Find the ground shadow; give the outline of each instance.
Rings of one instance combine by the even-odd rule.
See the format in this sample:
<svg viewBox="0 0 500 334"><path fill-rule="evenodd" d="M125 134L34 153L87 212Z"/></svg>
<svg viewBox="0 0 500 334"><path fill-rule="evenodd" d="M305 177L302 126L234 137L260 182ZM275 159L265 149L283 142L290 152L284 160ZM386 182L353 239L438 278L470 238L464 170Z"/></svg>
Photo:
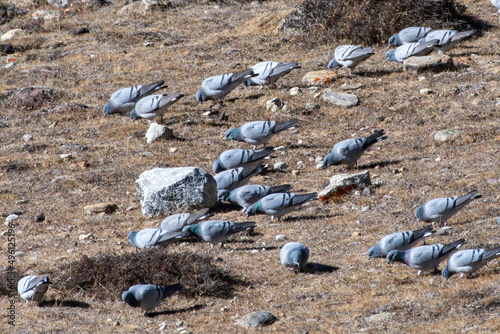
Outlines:
<svg viewBox="0 0 500 334"><path fill-rule="evenodd" d="M90 304L84 302L73 300L52 300L48 301L44 301L38 306L43 307L65 307L84 308L90 308Z"/></svg>
<svg viewBox="0 0 500 334"><path fill-rule="evenodd" d="M236 248L235 250L267 250L265 251L275 250L279 248L276 246L269 246L265 247L261 246L257 246L255 247L250 247Z"/></svg>
<svg viewBox="0 0 500 334"><path fill-rule="evenodd" d="M204 304L198 304L191 307L174 310L167 310L159 312L153 312L145 314L146 318L147 317L153 318L159 315L166 315L182 313L200 310L206 307L206 305Z"/></svg>
<svg viewBox="0 0 500 334"><path fill-rule="evenodd" d="M403 161L402 159L398 160L390 160L373 163L369 165L361 165L357 167L358 171L360 169L372 169L378 166L379 167L381 168L384 167L397 164Z"/></svg>
<svg viewBox="0 0 500 334"><path fill-rule="evenodd" d="M221 213L227 213L233 211L240 211L241 213L242 208L238 205L237 204L233 204L218 202L217 206L213 208L213 209L209 212L214 214Z"/></svg>
<svg viewBox="0 0 500 334"><path fill-rule="evenodd" d="M333 266L317 263L312 262L307 264L306 268L304 270L306 273L317 274L327 273L331 273L340 269L339 267Z"/></svg>
<svg viewBox="0 0 500 334"><path fill-rule="evenodd" d="M314 220L318 219L318 216L316 215L304 215L300 216L293 216L282 219L281 220L281 221L288 222L300 221L307 220Z"/></svg>

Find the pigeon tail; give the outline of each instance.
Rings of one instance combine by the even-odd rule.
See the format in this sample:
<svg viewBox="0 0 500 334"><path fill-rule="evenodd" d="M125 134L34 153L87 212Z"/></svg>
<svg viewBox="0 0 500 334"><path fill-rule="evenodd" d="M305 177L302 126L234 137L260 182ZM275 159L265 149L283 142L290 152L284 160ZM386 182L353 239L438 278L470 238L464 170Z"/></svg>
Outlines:
<svg viewBox="0 0 500 334"><path fill-rule="evenodd" d="M275 133L283 131L291 128L296 126L299 120L297 119L292 119L292 120L281 122L277 122L275 127L274 130Z"/></svg>
<svg viewBox="0 0 500 334"><path fill-rule="evenodd" d="M432 225L429 225L414 231L412 231L413 235L412 238L413 240L417 240L428 236L436 232L432 230Z"/></svg>
<svg viewBox="0 0 500 334"><path fill-rule="evenodd" d="M248 69L248 70L238 73L234 74L231 79L231 83L236 82L243 80L245 80L249 78L254 77L259 75L258 73L254 73L253 69Z"/></svg>
<svg viewBox="0 0 500 334"><path fill-rule="evenodd" d="M363 146L363 150L365 150L377 142L378 142L388 138L385 136L384 129L376 131L374 134L373 134L366 138L366 141L364 145Z"/></svg>
<svg viewBox="0 0 500 334"><path fill-rule="evenodd" d="M292 188L293 187L289 184L283 184L285 185L274 186L276 187L271 187L269 191L269 194L278 193L282 193L286 192Z"/></svg>
<svg viewBox="0 0 500 334"><path fill-rule="evenodd" d="M468 241L465 241L467 240L462 238L451 243L447 244L444 245L443 248L440 253L440 256L444 256L452 252L456 249L457 249Z"/></svg>
<svg viewBox="0 0 500 334"><path fill-rule="evenodd" d="M254 222L244 222L240 223L236 223L232 226L231 230L227 233L228 235L237 233L245 230L254 228L256 227L256 223Z"/></svg>
<svg viewBox="0 0 500 334"><path fill-rule="evenodd" d="M194 213L190 214L186 222L186 225L189 225L200 219L204 219L209 217L213 215L211 214L207 214L210 209L208 208L204 208Z"/></svg>

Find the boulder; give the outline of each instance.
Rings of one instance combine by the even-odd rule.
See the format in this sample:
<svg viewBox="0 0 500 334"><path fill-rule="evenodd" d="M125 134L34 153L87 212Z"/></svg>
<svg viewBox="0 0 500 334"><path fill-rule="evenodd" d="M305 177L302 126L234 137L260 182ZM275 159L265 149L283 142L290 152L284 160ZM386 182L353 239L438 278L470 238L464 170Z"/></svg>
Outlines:
<svg viewBox="0 0 500 334"><path fill-rule="evenodd" d="M214 206L217 201L217 187L215 179L208 173L199 168L193 167L183 167L179 168L157 168L143 172L135 182L136 189L140 198L143 215L150 218L165 214L172 214L178 212L186 212Z"/></svg>
<svg viewBox="0 0 500 334"><path fill-rule="evenodd" d="M254 328L260 326L264 326L269 325L276 321L276 317L269 312L265 311L257 311L259 312L254 312L247 314L240 319L236 321L235 325L241 326L247 328Z"/></svg>
<svg viewBox="0 0 500 334"><path fill-rule="evenodd" d="M444 54L433 53L427 56L417 57L411 57L403 61L404 70L413 70L419 72L428 70L437 72L445 70L452 69L455 67L453 61L451 57Z"/></svg>
<svg viewBox="0 0 500 334"><path fill-rule="evenodd" d="M338 78L338 76L334 71L326 70L322 70L318 71L314 71L306 73L306 74L303 78L303 83L306 85L322 85L333 82L334 81Z"/></svg>
<svg viewBox="0 0 500 334"><path fill-rule="evenodd" d="M364 188L371 185L371 181L369 171L365 171L360 173L354 174L348 174L344 173L335 175L330 179L330 183L320 193L318 198L322 201L326 201L331 198L335 197L339 197L350 192L352 190Z"/></svg>
<svg viewBox="0 0 500 334"><path fill-rule="evenodd" d="M328 90L324 92L323 99L323 100L329 103L337 106L346 107L355 106L359 104L359 99L356 95L352 94L344 93L338 93Z"/></svg>

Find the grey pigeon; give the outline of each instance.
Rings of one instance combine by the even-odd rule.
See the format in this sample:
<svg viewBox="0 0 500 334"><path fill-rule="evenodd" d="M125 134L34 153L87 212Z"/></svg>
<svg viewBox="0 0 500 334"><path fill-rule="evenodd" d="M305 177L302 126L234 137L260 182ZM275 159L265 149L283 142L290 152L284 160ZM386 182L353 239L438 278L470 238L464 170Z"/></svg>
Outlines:
<svg viewBox="0 0 500 334"><path fill-rule="evenodd" d="M445 198L439 198L431 200L424 205L416 209L415 216L420 220L426 222L446 223L446 221L473 200L481 197L481 195L475 190L461 196L457 196Z"/></svg>
<svg viewBox="0 0 500 334"><path fill-rule="evenodd" d="M348 45L343 45L336 48L334 53L334 57L329 63L327 68L332 69L342 66L345 68L354 69L360 62L364 61L370 57L375 54L372 47L366 48L362 46Z"/></svg>
<svg viewBox="0 0 500 334"><path fill-rule="evenodd" d="M323 165L326 167L333 165L348 165L348 169L354 166L365 151L374 144L387 138L383 129L377 131L373 134L365 138L360 137L358 138L344 140L336 144L335 145L330 153L323 158Z"/></svg>
<svg viewBox="0 0 500 334"><path fill-rule="evenodd" d="M243 141L254 145L254 150L259 145L264 145L276 134L282 131L295 127L298 122L298 119L293 119L291 120L282 122L268 121L256 121L244 124L237 128L230 128L225 134L225 140L234 139L232 140Z"/></svg>
<svg viewBox="0 0 500 334"><path fill-rule="evenodd" d="M462 245L466 243L466 239L460 239L446 245L440 244L421 246L404 251L400 250L392 250L387 255L387 263L395 261L401 262L407 264L412 268L418 270L418 276L424 271L430 271L437 268L441 262L447 258L451 253Z"/></svg>
<svg viewBox="0 0 500 334"><path fill-rule="evenodd" d="M292 211L301 205L309 201L318 199L317 197L317 193L302 194L288 193L274 193L266 196L246 209L246 213L247 217L258 214L266 214L270 216L272 222L276 216L280 220L282 216Z"/></svg>
<svg viewBox="0 0 500 334"><path fill-rule="evenodd" d="M185 232L180 231L174 232L164 231L160 228L148 228L138 231L140 232L132 231L130 232L127 237L130 243L138 249L155 248L165 247L173 243L181 241L187 238L191 235Z"/></svg>
<svg viewBox="0 0 500 334"><path fill-rule="evenodd" d="M243 83L247 86L256 85L268 85L276 83L279 79L289 73L294 69L301 68L297 62L293 62L287 63L281 62L268 61L264 62L261 62L251 67L254 73L258 74L258 75L247 80Z"/></svg>
<svg viewBox="0 0 500 334"><path fill-rule="evenodd" d="M219 101L222 106L222 101L225 96L239 85L245 81L249 79L258 75L259 74L254 73L252 69L247 70L239 73L232 73L221 75L214 76L206 79L202 82L201 88L199 90L196 94L196 98L199 103L209 100Z"/></svg>
<svg viewBox="0 0 500 334"><path fill-rule="evenodd" d="M274 147L270 147L260 150L256 151L252 150L234 149L225 151L217 158L213 165L213 170L216 174L226 170L245 166L252 162L259 161L267 157L274 152Z"/></svg>
<svg viewBox="0 0 500 334"><path fill-rule="evenodd" d="M283 193L291 189L293 187L289 184L286 184L273 187L257 185L247 185L243 186L231 191L223 190L219 193L219 199L224 200L231 203L235 203L242 207L243 209L242 213L244 213L249 206L255 203L264 197L270 194L277 193Z"/></svg>
<svg viewBox="0 0 500 334"><path fill-rule="evenodd" d="M164 122L163 121L163 116L169 107L185 95L178 93L174 93L170 94L169 93L161 95L153 95L143 98L136 104L134 109L130 113L130 118L134 121L138 119L144 119L151 120L156 117L160 117L160 123Z"/></svg>
<svg viewBox="0 0 500 334"><path fill-rule="evenodd" d="M280 252L280 260L283 266L287 267L287 268L300 270L306 266L309 256L309 249L301 243L297 242L289 242L283 246Z"/></svg>
<svg viewBox="0 0 500 334"><path fill-rule="evenodd" d="M38 305L40 304L42 300L44 295L48 288L48 286L52 284L49 280L49 275L39 276L34 275L30 276L25 276L19 280L17 288L20 295L26 302L27 305L31 300Z"/></svg>
<svg viewBox="0 0 500 334"><path fill-rule="evenodd" d="M402 30L397 34L394 35L389 38L389 45L395 46L399 46L405 44L413 43L417 42L422 38L426 37L426 36L433 28L415 27L410 27Z"/></svg>
<svg viewBox="0 0 500 334"><path fill-rule="evenodd" d="M129 114L139 100L159 90L168 87L166 86L162 86L165 81L161 80L144 86L139 85L127 88L120 89L112 94L109 101L103 108L104 116L115 113L124 114Z"/></svg>
<svg viewBox="0 0 500 334"><path fill-rule="evenodd" d="M183 231L187 231L206 242L211 244L211 249L213 248L214 244L221 243L221 249L224 243L234 234L246 230L250 229L255 228L256 224L253 222L246 222L240 223L230 222L218 220L211 220L209 221L205 221L195 225L190 225L185 227Z"/></svg>
<svg viewBox="0 0 500 334"><path fill-rule="evenodd" d="M191 225L197 221L205 219L213 215L212 214L208 214L209 208L205 208L194 213L185 213L172 215L164 219L161 223L161 229L166 232L175 232L182 231L183 227L187 225Z"/></svg>
<svg viewBox="0 0 500 334"><path fill-rule="evenodd" d="M414 231L399 232L390 234L385 236L374 246L369 249L368 254L369 258L380 258L385 257L390 251L395 250L407 250L411 248L424 238L433 234L432 225L427 226L422 228Z"/></svg>
<svg viewBox="0 0 500 334"><path fill-rule="evenodd" d="M410 57L414 57L425 56L429 54L434 50L435 50L439 42L439 39L434 39L421 43L413 43L405 44L400 46L394 50L388 50L385 56L387 61L394 61L402 63L406 59Z"/></svg>
<svg viewBox="0 0 500 334"><path fill-rule="evenodd" d="M500 16L499 16L500 12L500 0L490 0L493 5L498 9L498 11L490 15L495 16L499 17L499 22L500 22Z"/></svg>
<svg viewBox="0 0 500 334"><path fill-rule="evenodd" d="M438 45L437 50L441 53L448 51L461 41L477 33L477 30L472 30L461 32L454 30L435 30L437 31L432 31L428 33L426 37L420 39L419 42L421 43L429 41L433 39L438 39L439 41Z"/></svg>
<svg viewBox="0 0 500 334"><path fill-rule="evenodd" d="M451 256L442 271L442 276L447 279L456 273L460 273L460 278L462 278L464 274L471 274L478 270L492 260L500 257L500 247L496 247L489 249L470 249L458 251Z"/></svg>
<svg viewBox="0 0 500 334"><path fill-rule="evenodd" d="M126 303L132 307L139 307L146 311L145 314L150 310L154 308L164 299L171 296L181 290L180 284L171 285L167 286L160 286L148 284L138 284L132 286L126 291L122 293L122 299L124 304Z"/></svg>
<svg viewBox="0 0 500 334"><path fill-rule="evenodd" d="M258 161L248 164L243 167L240 167L223 171L215 175L214 178L217 184L217 190L233 190L237 188L247 184L250 180L251 177L259 173L263 170L262 163L261 161Z"/></svg>

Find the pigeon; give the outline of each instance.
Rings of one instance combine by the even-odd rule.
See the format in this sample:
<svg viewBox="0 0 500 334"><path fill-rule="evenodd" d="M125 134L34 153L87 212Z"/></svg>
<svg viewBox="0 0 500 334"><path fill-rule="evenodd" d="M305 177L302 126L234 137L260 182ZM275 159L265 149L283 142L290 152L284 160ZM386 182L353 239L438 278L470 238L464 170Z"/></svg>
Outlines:
<svg viewBox="0 0 500 334"><path fill-rule="evenodd" d="M132 307L139 307L144 310L146 315L148 311L154 308L164 299L171 296L181 290L180 284L171 285L167 286L161 286L149 284L138 284L132 286L126 291L122 293L122 299L124 304L126 303Z"/></svg>
<svg viewBox="0 0 500 334"><path fill-rule="evenodd" d="M267 61L265 62L261 62L251 67L254 73L258 74L258 75L249 79L244 82L245 86L258 85L268 85L276 83L280 78L286 75L296 68L301 68L297 62L284 63L282 62Z"/></svg>
<svg viewBox="0 0 500 334"><path fill-rule="evenodd" d="M420 39L419 42L422 43L429 41L433 39L438 39L439 41L438 45L437 50L441 53L448 51L461 41L477 33L477 30L472 30L461 32L454 30L437 30L428 33L426 37Z"/></svg>
<svg viewBox="0 0 500 334"><path fill-rule="evenodd" d="M372 47L366 48L362 46L348 45L343 45L336 48L334 53L334 57L329 63L327 68L332 69L342 66L351 70L355 68L360 62L364 61L373 55L374 55L374 51Z"/></svg>
<svg viewBox="0 0 500 334"><path fill-rule="evenodd" d="M217 184L217 190L225 189L230 191L247 184L250 180L250 177L259 173L263 170L262 163L261 161L258 161L248 164L243 167L240 167L223 171L215 175L214 178Z"/></svg>
<svg viewBox="0 0 500 334"><path fill-rule="evenodd" d="M426 222L446 223L446 221L473 200L481 197L481 195L475 190L461 196L457 196L445 198L439 198L431 200L424 205L416 209L415 216L420 220Z"/></svg>
<svg viewBox="0 0 500 334"><path fill-rule="evenodd" d="M419 41L420 39L425 37L433 28L415 27L410 27L402 30L397 34L394 35L389 38L389 45L394 46L400 46L404 44L414 43Z"/></svg>
<svg viewBox="0 0 500 334"><path fill-rule="evenodd" d="M213 170L215 173L219 173L225 170L241 167L243 167L250 163L261 160L265 158L274 152L274 147L269 147L258 151L237 149L228 150L222 153L216 160L213 165Z"/></svg>
<svg viewBox="0 0 500 334"><path fill-rule="evenodd" d="M309 256L309 249L301 243L297 242L289 242L283 246L280 252L280 260L283 266L290 269L295 269L299 270L305 267L307 263Z"/></svg>
<svg viewBox="0 0 500 334"><path fill-rule="evenodd" d="M184 227L184 231L188 231L193 235L211 244L211 250L214 246L214 244L220 243L222 248L224 243L234 234L246 230L251 229L256 227L256 224L253 222L244 222L240 223L230 222L218 220L211 220L209 221L205 221L195 225L191 225Z"/></svg>
<svg viewBox="0 0 500 334"><path fill-rule="evenodd" d="M387 138L385 134L383 129L377 131L366 138L361 137L357 138L344 140L336 144L335 145L330 153L323 158L323 166L327 167L333 165L348 165L348 169L357 164L358 160L367 149L374 144Z"/></svg>
<svg viewBox="0 0 500 334"><path fill-rule="evenodd" d="M369 258L380 258L385 257L390 251L395 250L400 250L404 251L411 248L424 238L429 236L433 234L432 225L427 226L422 228L414 231L399 232L390 234L385 236L374 246L369 249L368 254Z"/></svg>
<svg viewBox="0 0 500 334"><path fill-rule="evenodd" d="M387 263L395 261L405 263L411 267L418 270L418 276L424 271L430 271L437 268L441 262L447 258L451 253L462 245L466 243L466 239L461 239L445 245L441 244L429 245L421 246L404 251L402 250L392 250L387 255Z"/></svg>
<svg viewBox="0 0 500 334"><path fill-rule="evenodd" d="M458 251L451 256L442 271L442 276L447 279L456 273L460 273L460 278L462 278L464 274L471 274L478 270L492 260L500 257L500 247L496 247L489 249L470 249Z"/></svg>
<svg viewBox="0 0 500 334"><path fill-rule="evenodd" d="M246 213L247 217L261 213L266 214L271 216L271 220L272 222L276 216L280 220L282 216L290 212L299 206L309 201L318 199L317 193L300 194L290 193L276 193L265 196L261 199L247 208Z"/></svg>
<svg viewBox="0 0 500 334"><path fill-rule="evenodd" d="M208 78L203 81L200 89L196 94L196 98L199 103L209 100L219 100L221 106L222 105L222 101L225 96L239 85L250 78L257 76L258 74L253 72L252 68L247 70L236 74L231 73L222 75L215 76Z"/></svg>
<svg viewBox="0 0 500 334"><path fill-rule="evenodd" d="M21 297L25 300L27 305L31 301L35 302L38 306L42 300L44 295L48 288L48 286L52 284L49 280L49 275L39 276L33 275L31 276L25 276L19 280L17 289Z"/></svg>
<svg viewBox="0 0 500 334"><path fill-rule="evenodd" d="M134 231L130 232L127 237L130 243L138 249L155 248L165 247L171 244L182 240L188 238L191 234L184 232L180 231L174 232L165 231L160 228L146 228L138 232Z"/></svg>
<svg viewBox="0 0 500 334"><path fill-rule="evenodd" d="M268 121L256 121L244 124L237 128L230 128L225 134L225 140L234 139L232 140L243 141L254 145L254 150L259 145L264 145L276 134L282 131L295 127L298 122L298 119L293 119L291 120L282 122Z"/></svg>
<svg viewBox="0 0 500 334"><path fill-rule="evenodd" d="M139 85L127 88L120 89L112 94L109 101L103 108L104 116L115 113L124 114L129 114L134 107L137 102L144 97L154 93L159 90L168 87L166 86L162 86L165 81L161 80L144 86Z"/></svg>
<svg viewBox="0 0 500 334"><path fill-rule="evenodd" d="M153 95L143 98L136 104L134 109L130 113L130 118L134 121L141 118L149 120L153 119L159 115L161 124L163 121L163 116L169 107L185 95L179 93L175 93L171 94L167 94L169 93L161 95Z"/></svg>
<svg viewBox="0 0 500 334"><path fill-rule="evenodd" d="M387 61L394 61L402 63L406 59L410 57L417 56L417 57L421 56L425 56L431 53L437 46L440 40L436 39L432 39L427 41L423 43L413 43L405 44L400 46L394 50L388 50L385 56Z"/></svg>
<svg viewBox="0 0 500 334"><path fill-rule="evenodd" d="M493 5L494 6L498 9L498 11L490 15L495 16L499 17L499 24L500 22L500 0L491 0L491 2Z"/></svg>
<svg viewBox="0 0 500 334"><path fill-rule="evenodd" d="M161 230L168 232L177 232L182 231L183 227L187 225L191 225L197 221L205 219L213 215L211 214L207 214L210 208L206 208L191 214L189 213L176 214L165 218L161 223Z"/></svg>
<svg viewBox="0 0 500 334"><path fill-rule="evenodd" d="M285 184L273 187L257 185L246 185L238 188L232 191L222 190L218 195L220 200L224 200L228 202L237 204L243 208L242 215L249 206L255 203L262 198L270 194L277 193L283 193L291 189L293 187L289 184Z"/></svg>

